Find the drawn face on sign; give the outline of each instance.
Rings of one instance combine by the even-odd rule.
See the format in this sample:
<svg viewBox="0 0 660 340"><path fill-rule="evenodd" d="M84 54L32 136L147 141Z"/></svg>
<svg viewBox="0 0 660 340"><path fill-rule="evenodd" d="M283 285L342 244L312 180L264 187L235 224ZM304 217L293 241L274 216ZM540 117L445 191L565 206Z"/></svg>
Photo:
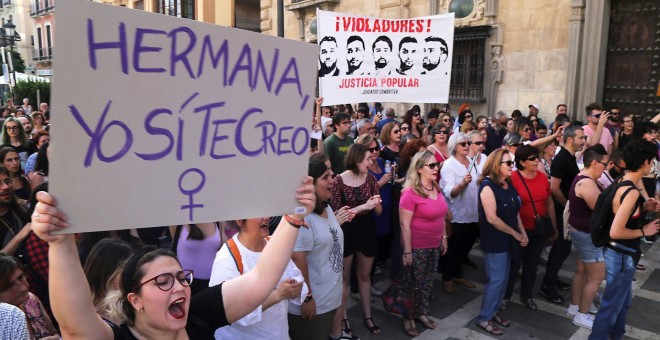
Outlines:
<svg viewBox="0 0 660 340"><path fill-rule="evenodd" d="M322 41L320 45L320 54L319 56L321 64L322 69L332 69L336 67L337 59L337 44L333 37L333 41Z"/></svg>
<svg viewBox="0 0 660 340"><path fill-rule="evenodd" d="M419 45L415 39L410 37L405 37L400 43L399 53L400 65L399 73L406 74L406 72L414 67L415 60L418 53Z"/></svg>
<svg viewBox="0 0 660 340"><path fill-rule="evenodd" d="M356 70L359 69L363 62L365 57L365 50L364 43L361 38L356 36L353 36L348 39L347 50L347 55L348 73L351 73Z"/></svg>
<svg viewBox="0 0 660 340"><path fill-rule="evenodd" d="M426 39L425 45L423 49L423 65L424 69L430 71L435 69L441 62L446 62L448 55L448 48L446 44L443 39L436 37L430 37Z"/></svg>
<svg viewBox="0 0 660 340"><path fill-rule="evenodd" d="M373 53L375 65L375 69L382 69L386 67L389 63L392 54L391 41L389 41L389 38L382 36L377 39L373 46Z"/></svg>

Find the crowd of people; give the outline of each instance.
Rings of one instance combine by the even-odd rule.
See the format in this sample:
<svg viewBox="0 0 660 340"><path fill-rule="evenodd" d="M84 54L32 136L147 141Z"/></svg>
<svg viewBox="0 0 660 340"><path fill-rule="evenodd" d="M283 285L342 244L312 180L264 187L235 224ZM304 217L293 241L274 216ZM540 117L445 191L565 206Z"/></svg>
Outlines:
<svg viewBox="0 0 660 340"><path fill-rule="evenodd" d="M433 294L434 276L441 272L443 290L449 294L461 294L453 286L476 287L464 274L464 267L484 266L487 277L476 325L491 335L501 335L511 322L505 318L518 277L521 281L520 302L531 311L538 310L534 292L556 305L566 303L560 291L572 289L567 313L575 324L592 330L590 339L622 339L631 302L631 284L636 270L645 270L640 260L640 239L651 243L658 230L658 160L660 152L657 136L659 115L649 120L591 104L586 109L587 124L569 120L566 105L558 105L556 118L547 127L539 116L539 105L530 105L527 117L519 111L476 117L465 103L453 115L448 105L422 113L419 105L412 106L399 122L394 109L375 104L323 106L323 98L317 98L313 127L321 137L312 141L308 173L292 196L307 210L304 214L115 231L60 235L52 232L68 228L66 212L59 209L55 197L48 194L48 104L33 112L28 102L19 108L5 108L0 153L0 213L2 248L0 255L0 325L16 339L100 338L105 339L224 339L228 338L357 339L346 310L349 296L357 301L365 328L374 335L381 334L379 320L372 315L372 295L384 295L373 281L387 271L393 283L408 279L418 292L413 314L402 316L404 333L412 337L419 335L418 324L430 330L443 326L429 315L431 304L443 302ZM617 189L611 204L611 239L605 247L596 247L591 238L590 220L600 193L612 184ZM573 246L577 252L577 270L571 283L561 281L557 276ZM537 268L543 260L547 266L541 287L535 287ZM483 254L483 264L477 264L469 256L477 243ZM597 293L604 280L607 286L602 294ZM546 261L541 255L550 246Z"/></svg>

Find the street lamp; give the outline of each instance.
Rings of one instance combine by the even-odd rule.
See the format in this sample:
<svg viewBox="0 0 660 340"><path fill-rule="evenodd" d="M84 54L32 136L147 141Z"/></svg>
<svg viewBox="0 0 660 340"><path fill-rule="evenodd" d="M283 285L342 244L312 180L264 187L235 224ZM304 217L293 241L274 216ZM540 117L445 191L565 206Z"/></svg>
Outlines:
<svg viewBox="0 0 660 340"><path fill-rule="evenodd" d="M10 61L10 65L12 68L12 74L14 82L14 86L12 88L12 96L15 104L17 99L16 96L16 92L15 88L17 84L15 68L13 64L13 52L14 42L22 41L19 35L17 37L15 29L16 27L13 23L11 19L10 19L4 23L2 27L2 34L3 46L6 46L7 43L9 43L10 49L10 55L9 57Z"/></svg>

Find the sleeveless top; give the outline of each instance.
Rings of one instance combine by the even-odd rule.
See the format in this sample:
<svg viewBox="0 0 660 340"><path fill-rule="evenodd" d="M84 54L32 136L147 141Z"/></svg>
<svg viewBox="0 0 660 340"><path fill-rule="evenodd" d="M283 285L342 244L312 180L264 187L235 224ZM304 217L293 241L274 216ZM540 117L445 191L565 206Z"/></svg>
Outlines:
<svg viewBox="0 0 660 340"><path fill-rule="evenodd" d="M644 199L640 194L636 203L636 207L634 208L633 213L629 218L625 226L626 229L636 230L643 229L644 223L644 218L643 209ZM617 239L613 239L615 242L630 248L640 251L640 243L641 235L639 238L622 240ZM634 213L638 210L637 214Z"/></svg>
<svg viewBox="0 0 660 340"><path fill-rule="evenodd" d="M489 186L493 192L497 206L496 214L505 223L512 228L518 230L518 214L521 204L520 196L512 184L508 182L508 186L506 189L492 182L489 178L485 178L482 182L479 189L479 197L484 187ZM484 252L501 253L509 251L513 237L503 232L498 230L487 221L480 198L479 198L479 218L481 247Z"/></svg>
<svg viewBox="0 0 660 340"><path fill-rule="evenodd" d="M631 138L631 134L629 135L622 132L624 131L621 131L619 135L618 148L622 150L625 146L630 140Z"/></svg>
<svg viewBox="0 0 660 340"><path fill-rule="evenodd" d="M576 196L575 191L575 187L578 182L583 179L590 179L595 182L600 192L604 191L599 182L594 180L587 176L583 175L577 175L573 181L569 193L568 199L570 203L570 207L569 208L570 212L568 220L570 226L582 232L591 233L591 229L589 221L593 211L581 197Z"/></svg>
<svg viewBox="0 0 660 340"><path fill-rule="evenodd" d="M200 240L188 239L189 233L188 229L183 225L179 238L176 251L179 260L183 268L192 269L196 278L208 280L211 275L212 265L216 255L222 244L220 233L217 226L213 235Z"/></svg>

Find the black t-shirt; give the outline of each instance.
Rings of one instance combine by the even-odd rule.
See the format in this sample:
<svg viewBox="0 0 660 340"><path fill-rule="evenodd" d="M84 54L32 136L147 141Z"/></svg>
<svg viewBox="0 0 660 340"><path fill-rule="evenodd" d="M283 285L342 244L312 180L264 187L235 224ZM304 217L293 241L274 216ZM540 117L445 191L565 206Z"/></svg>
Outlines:
<svg viewBox="0 0 660 340"><path fill-rule="evenodd" d="M578 174L580 171L575 156L562 147L553 160L551 166L551 177L557 178L561 179L560 188L565 197L568 198L568 194L573 180Z"/></svg>
<svg viewBox="0 0 660 340"><path fill-rule="evenodd" d="M222 284L201 291L191 297L191 301L187 323L185 328L189 339L193 340L202 339L214 340L214 333L216 329L230 324L229 323L225 314L224 304L222 296ZM115 340L137 340L126 324L118 325L105 321L111 326Z"/></svg>

